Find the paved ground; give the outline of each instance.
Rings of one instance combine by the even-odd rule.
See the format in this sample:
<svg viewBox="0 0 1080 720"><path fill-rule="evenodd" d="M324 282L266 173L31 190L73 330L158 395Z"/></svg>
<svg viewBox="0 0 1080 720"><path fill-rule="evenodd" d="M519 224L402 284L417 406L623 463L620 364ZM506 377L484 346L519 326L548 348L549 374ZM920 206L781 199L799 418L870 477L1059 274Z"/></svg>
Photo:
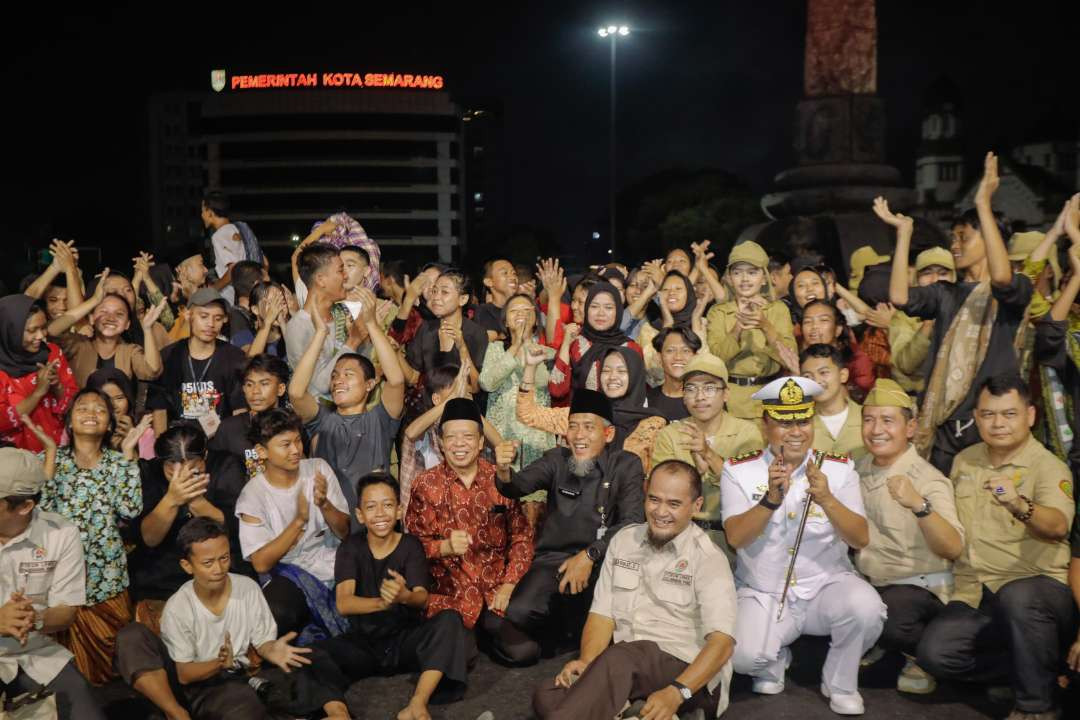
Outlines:
<svg viewBox="0 0 1080 720"><path fill-rule="evenodd" d="M983 688L959 685L942 685L933 695L920 697L901 695L893 689L900 662L898 658L886 658L863 673L861 688L867 711L864 717L885 720L913 719L970 720L1006 717L1011 707L988 701ZM449 705L432 707L434 720L473 720L486 709L492 711L496 720L530 720L532 716L530 702L532 690L538 683L550 681L571 655L548 658L532 669L508 669L495 664L483 654L470 676L470 684L464 700ZM748 678L736 676L729 709L724 718L767 718L771 720L837 720L818 691L820 667L826 649L825 640L804 638L795 645L795 659L789 672L787 688L782 695L768 697L753 695ZM376 678L354 683L347 696L348 705L356 720L392 720L408 700L416 676ZM112 685L101 690L110 719L129 720L156 717L145 705L120 686ZM1062 718L1080 718L1080 706L1072 704Z"/></svg>

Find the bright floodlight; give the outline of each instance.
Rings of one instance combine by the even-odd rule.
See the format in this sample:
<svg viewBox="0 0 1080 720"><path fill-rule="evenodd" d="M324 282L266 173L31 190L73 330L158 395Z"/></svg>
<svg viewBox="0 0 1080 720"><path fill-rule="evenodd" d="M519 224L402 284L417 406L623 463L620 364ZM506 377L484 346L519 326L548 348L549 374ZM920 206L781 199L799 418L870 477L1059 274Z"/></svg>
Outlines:
<svg viewBox="0 0 1080 720"><path fill-rule="evenodd" d="M606 28L600 28L598 31L599 36L603 38L608 36L608 32Z"/></svg>
<svg viewBox="0 0 1080 720"><path fill-rule="evenodd" d="M616 33L618 29L617 27L613 25L609 25L606 29L609 35L610 34L614 34Z"/></svg>
<svg viewBox="0 0 1080 720"><path fill-rule="evenodd" d="M618 29L618 34L624 36L628 35L629 33L629 29L628 27L624 25L625 26L620 26Z"/></svg>

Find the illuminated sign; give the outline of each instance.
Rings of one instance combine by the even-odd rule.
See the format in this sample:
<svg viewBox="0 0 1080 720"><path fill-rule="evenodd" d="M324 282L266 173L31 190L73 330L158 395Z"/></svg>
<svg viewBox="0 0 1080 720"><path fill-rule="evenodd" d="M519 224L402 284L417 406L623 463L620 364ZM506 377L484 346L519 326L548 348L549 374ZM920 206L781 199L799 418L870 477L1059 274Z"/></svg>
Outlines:
<svg viewBox="0 0 1080 720"><path fill-rule="evenodd" d="M227 76L226 70L212 70L211 75L211 85L214 90L219 92L227 87L231 90L244 90L288 88L389 88L431 90L439 90L444 88L444 78L440 75L428 75L393 73L324 72L316 73L277 73Z"/></svg>

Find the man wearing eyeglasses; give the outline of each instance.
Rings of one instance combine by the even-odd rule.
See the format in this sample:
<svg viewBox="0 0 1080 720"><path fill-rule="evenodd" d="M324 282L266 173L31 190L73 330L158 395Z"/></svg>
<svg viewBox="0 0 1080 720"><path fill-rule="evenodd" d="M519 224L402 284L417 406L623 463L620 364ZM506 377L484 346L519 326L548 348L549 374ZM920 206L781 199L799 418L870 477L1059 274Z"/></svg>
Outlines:
<svg viewBox="0 0 1080 720"><path fill-rule="evenodd" d="M725 459L760 450L764 447L764 441L757 425L726 412L728 374L724 362L709 352L701 352L687 364L682 377L683 401L691 417L667 425L657 435L652 458L654 466L667 460L679 460L695 467L702 476L704 491L704 504L694 516L694 522L707 532L712 540L727 553L730 559L734 557L723 536L720 501L720 479Z"/></svg>

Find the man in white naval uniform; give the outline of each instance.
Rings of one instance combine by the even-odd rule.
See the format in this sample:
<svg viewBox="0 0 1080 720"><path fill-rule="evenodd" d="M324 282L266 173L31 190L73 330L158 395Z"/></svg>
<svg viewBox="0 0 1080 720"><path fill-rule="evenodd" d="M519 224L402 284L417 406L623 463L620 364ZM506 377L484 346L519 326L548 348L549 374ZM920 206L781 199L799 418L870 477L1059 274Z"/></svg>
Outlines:
<svg viewBox="0 0 1080 720"><path fill-rule="evenodd" d="M857 687L860 658L874 644L881 632L887 610L874 588L856 574L848 556L849 548L862 549L870 540L858 476L849 457L830 454L820 457L812 451L814 398L822 389L817 383L801 377L782 377L766 385L752 397L762 401L766 450L730 459L724 466L721 481L722 518L728 541L737 551L736 581L738 600L734 670L754 677L753 691L764 694L781 693L791 656L789 645L802 634L829 635L832 639L821 677L821 690L835 713L847 715L863 714L865 708ZM781 618L777 613L807 496L813 499Z"/></svg>

